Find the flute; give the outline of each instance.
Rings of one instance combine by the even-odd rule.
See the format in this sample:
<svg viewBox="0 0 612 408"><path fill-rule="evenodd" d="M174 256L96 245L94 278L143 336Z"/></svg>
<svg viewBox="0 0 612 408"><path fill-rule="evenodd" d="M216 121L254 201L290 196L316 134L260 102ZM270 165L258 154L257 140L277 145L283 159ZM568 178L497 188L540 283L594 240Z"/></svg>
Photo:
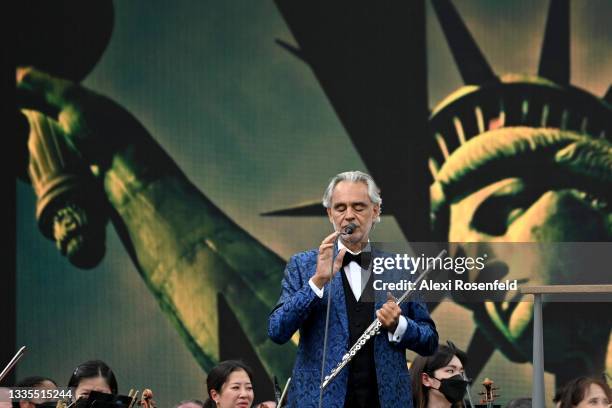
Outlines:
<svg viewBox="0 0 612 408"><path fill-rule="evenodd" d="M362 348L370 339L380 333L380 329L383 324L377 319L374 320L345 355L342 358L340 362L324 379L320 387L323 389L328 385ZM435 263L435 259L428 267L414 282L411 289L406 290L395 302L399 305L409 297L415 289L420 281L430 272ZM448 251L442 250L436 257L436 259L440 258Z"/></svg>

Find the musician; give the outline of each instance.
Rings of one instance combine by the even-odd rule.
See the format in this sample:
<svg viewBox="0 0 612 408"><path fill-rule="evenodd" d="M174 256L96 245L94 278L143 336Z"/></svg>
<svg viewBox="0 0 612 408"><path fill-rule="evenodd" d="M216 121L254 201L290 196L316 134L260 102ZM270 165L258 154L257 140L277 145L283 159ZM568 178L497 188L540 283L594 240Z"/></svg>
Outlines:
<svg viewBox="0 0 612 408"><path fill-rule="evenodd" d="M38 376L32 376L23 379L16 384L16 388L48 389L53 390L57 389L57 383L50 378ZM23 399L18 402L13 402L13 408L34 408L46 406L51 406L55 407L56 403L54 402L48 402L41 399Z"/></svg>
<svg viewBox="0 0 612 408"><path fill-rule="evenodd" d="M463 398L468 384L463 375L465 365L467 360L466 353L455 347L453 343L449 341L446 346L441 344L435 354L427 357L417 356L410 367L414 404L414 408L464 408Z"/></svg>
<svg viewBox="0 0 612 408"><path fill-rule="evenodd" d="M193 400L185 400L178 403L174 408L204 408L204 404L202 401L195 399L191 399Z"/></svg>
<svg viewBox="0 0 612 408"><path fill-rule="evenodd" d="M220 363L209 372L206 380L207 384L208 399L204 403L204 408L251 408L254 398L254 392L252 384L252 369L240 361L236 360L227 360ZM265 403L257 405L257 408L275 408Z"/></svg>
<svg viewBox="0 0 612 408"><path fill-rule="evenodd" d="M75 401L80 398L87 398L92 390L93 391L111 394L118 394L118 386L116 378L110 367L104 362L100 360L91 360L83 363L76 367L68 383L68 387L74 387L75 389L73 397Z"/></svg>
<svg viewBox="0 0 612 408"><path fill-rule="evenodd" d="M560 400L560 408L609 408L612 401L612 392L605 380L584 376L572 380L564 386Z"/></svg>
<svg viewBox="0 0 612 408"><path fill-rule="evenodd" d="M565 388L566 383L565 385L557 388L554 396L552 401L554 405L555 408L560 408L561 404L561 400L564 394Z"/></svg>
<svg viewBox="0 0 612 408"><path fill-rule="evenodd" d="M516 398L510 401L506 404L505 408L532 408L532 398L528 397L519 397L521 398Z"/></svg>
<svg viewBox="0 0 612 408"><path fill-rule="evenodd" d="M408 348L425 355L433 353L438 342L438 334L425 306L419 302L406 302L399 306L393 300L372 302L372 286L371 259L380 253L369 245L369 234L375 223L379 222L382 200L374 180L367 174L355 170L339 174L332 178L324 194L323 203L335 231L322 241L319 248L293 255L287 264L280 298L269 318L269 336L275 343L284 344L299 330L300 336L297 357L288 394L288 406L313 407L318 406L323 344L325 333L326 307L331 285L331 305L326 358L326 374L338 364L349 348L376 317L382 322L383 334L366 343L352 361L324 390L323 407L411 407L410 378L406 367L405 350ZM355 227L352 234L340 234L351 222ZM332 256L337 253L331 277Z"/></svg>

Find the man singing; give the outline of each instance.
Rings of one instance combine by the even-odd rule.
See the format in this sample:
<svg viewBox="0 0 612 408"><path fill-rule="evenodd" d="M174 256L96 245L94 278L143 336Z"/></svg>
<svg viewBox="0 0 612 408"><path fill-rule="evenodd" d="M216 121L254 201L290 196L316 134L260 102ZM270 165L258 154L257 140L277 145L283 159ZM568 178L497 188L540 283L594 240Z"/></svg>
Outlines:
<svg viewBox="0 0 612 408"><path fill-rule="evenodd" d="M284 344L299 329L300 339L288 397L288 406L317 407L319 400L327 301L331 290L331 305L325 365L326 375L340 362L343 356L376 317L382 322L382 333L365 344L348 365L324 390L322 407L361 407L412 407L410 379L406 364L405 349L410 349L422 355L429 355L435 352L438 342L438 334L425 305L419 302L405 302L400 306L391 298L374 302L372 264L371 259L380 253L369 244L369 234L375 223L379 222L382 201L377 187L370 176L357 170L338 174L332 179L323 196L323 202L335 232L326 237L317 249L299 253L291 257L286 267L280 298L269 319L268 334L275 343ZM350 234L346 229L350 224L353 228ZM333 266L331 261L337 253Z"/></svg>

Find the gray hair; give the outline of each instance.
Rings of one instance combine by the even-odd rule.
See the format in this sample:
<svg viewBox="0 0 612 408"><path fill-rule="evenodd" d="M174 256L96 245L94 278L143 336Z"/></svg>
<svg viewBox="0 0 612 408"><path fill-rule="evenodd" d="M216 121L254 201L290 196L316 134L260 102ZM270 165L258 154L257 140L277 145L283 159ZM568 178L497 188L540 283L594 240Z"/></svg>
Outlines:
<svg viewBox="0 0 612 408"><path fill-rule="evenodd" d="M189 400L184 400L175 405L174 408L177 408L184 404L192 403L201 406L199 407L203 407L205 403L200 400L196 399L191 399Z"/></svg>
<svg viewBox="0 0 612 408"><path fill-rule="evenodd" d="M373 204L378 205L382 210L382 200L379 189L371 176L360 171L346 171L338 174L332 178L324 193L322 200L322 203L325 208L331 208L331 199L333 191L337 184L342 181L359 182L366 184L368 191L369 198ZM380 222L380 215L373 221L376 223Z"/></svg>
<svg viewBox="0 0 612 408"><path fill-rule="evenodd" d="M507 403L506 408L531 408L532 406L532 398L527 397L523 397L521 398L517 398L512 400Z"/></svg>

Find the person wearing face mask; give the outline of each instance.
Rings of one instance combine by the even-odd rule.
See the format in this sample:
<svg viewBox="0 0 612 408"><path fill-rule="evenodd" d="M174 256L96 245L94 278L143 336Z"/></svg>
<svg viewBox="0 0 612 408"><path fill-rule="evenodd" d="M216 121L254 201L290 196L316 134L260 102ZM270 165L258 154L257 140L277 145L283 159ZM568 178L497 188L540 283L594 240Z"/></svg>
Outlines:
<svg viewBox="0 0 612 408"><path fill-rule="evenodd" d="M572 380L564 386L559 402L559 408L610 408L612 400L612 392L605 380L584 376Z"/></svg>
<svg viewBox="0 0 612 408"><path fill-rule="evenodd" d="M31 376L23 379L16 384L15 388L49 389L53 390L57 389L57 385L55 381L47 377L35 376ZM56 401L48 401L37 399L22 399L21 401L11 403L13 408L33 408L56 407Z"/></svg>
<svg viewBox="0 0 612 408"><path fill-rule="evenodd" d="M426 357L420 356L416 357L410 368L412 383L414 408L464 408L463 399L469 382L464 377L464 367L467 361L466 353L456 348L452 342L448 341L446 345L440 345L434 355Z"/></svg>
<svg viewBox="0 0 612 408"><path fill-rule="evenodd" d="M252 372L250 368L239 360L227 360L220 363L209 372L206 380L207 386L208 398L204 403L204 408L251 408L254 398L254 392L252 382ZM267 403L257 404L257 408L273 408L275 407Z"/></svg>
<svg viewBox="0 0 612 408"><path fill-rule="evenodd" d="M76 367L68 383L68 387L74 388L73 395L73 399L77 400L81 398L88 398L91 391L100 392L110 394L118 394L118 385L114 374L110 367L105 362L98 360L91 360L83 363Z"/></svg>

